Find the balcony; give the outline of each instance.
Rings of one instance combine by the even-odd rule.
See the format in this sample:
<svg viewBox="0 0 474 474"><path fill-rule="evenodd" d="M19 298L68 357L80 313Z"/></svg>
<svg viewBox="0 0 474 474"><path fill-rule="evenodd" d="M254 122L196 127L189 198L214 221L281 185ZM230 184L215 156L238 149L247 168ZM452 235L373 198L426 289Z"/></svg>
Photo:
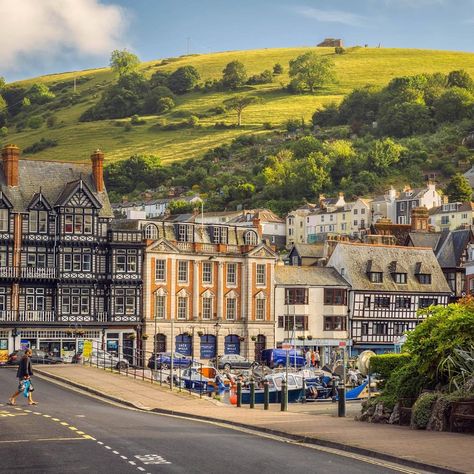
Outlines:
<svg viewBox="0 0 474 474"><path fill-rule="evenodd" d="M17 321L22 322L55 322L55 311L18 311L18 317Z"/></svg>
<svg viewBox="0 0 474 474"><path fill-rule="evenodd" d="M43 268L33 267L23 267L20 272L21 278L28 279L53 279L57 277L57 273L56 268L50 267Z"/></svg>
<svg viewBox="0 0 474 474"><path fill-rule="evenodd" d="M0 311L0 323L50 323L65 324L76 323L80 324L95 323L138 323L141 319L140 315L110 315L106 312L98 312L94 314L76 315L57 315L55 311L13 311Z"/></svg>
<svg viewBox="0 0 474 474"><path fill-rule="evenodd" d="M0 278L16 278L18 277L19 269L16 267L0 267Z"/></svg>

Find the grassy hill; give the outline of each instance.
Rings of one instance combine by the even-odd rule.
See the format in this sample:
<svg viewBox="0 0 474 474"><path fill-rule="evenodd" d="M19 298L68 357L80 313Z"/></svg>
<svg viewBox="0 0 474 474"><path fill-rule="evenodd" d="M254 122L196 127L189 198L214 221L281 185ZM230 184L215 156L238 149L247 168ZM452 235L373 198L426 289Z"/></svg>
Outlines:
<svg viewBox="0 0 474 474"><path fill-rule="evenodd" d="M269 49L227 52L179 57L142 63L140 67L148 78L158 69L172 71L181 66L192 65L199 71L202 81L221 77L222 70L229 61L238 60L244 63L249 75L257 74L279 62L285 69L285 73L275 77L274 83L247 87L238 94L258 95L262 101L244 111L244 125L240 128L219 130L213 127L216 122L235 123L235 114L231 112L201 119L199 128L170 131L159 130L154 125L165 118L169 123L180 120L185 113L200 114L221 105L225 99L236 94L228 92L214 92L210 93L194 92L177 97L177 107L168 114L144 117L147 124L133 127L129 132L117 125L117 119L82 123L77 120L83 112L97 102L103 89L116 80L111 70L107 68L49 75L20 82L24 84L44 81L50 87L62 82L67 84L57 95L53 103L64 101L73 91L73 78L80 78L77 88L80 98L78 103L52 110L57 119L57 125L51 129L44 125L37 129L26 129L17 133L13 124L9 126L9 133L3 141L15 143L23 149L44 137L57 140L58 146L30 156L35 159L82 160L87 159L91 150L100 148L105 151L108 160L124 159L135 153L146 153L158 155L164 163L203 155L207 150L227 142L243 133L262 133L266 122L278 127L290 118L309 120L316 109L329 102L339 102L343 96L355 87L367 84L384 85L393 77L428 72L448 72L455 69L464 69L474 77L474 55L469 53L407 49L388 49L356 48L343 55L335 55L333 48L315 48L321 55L331 55L335 63L338 80L315 95L292 95L281 89L288 81L288 61L310 49L306 48ZM34 113L40 115L49 112L45 105Z"/></svg>

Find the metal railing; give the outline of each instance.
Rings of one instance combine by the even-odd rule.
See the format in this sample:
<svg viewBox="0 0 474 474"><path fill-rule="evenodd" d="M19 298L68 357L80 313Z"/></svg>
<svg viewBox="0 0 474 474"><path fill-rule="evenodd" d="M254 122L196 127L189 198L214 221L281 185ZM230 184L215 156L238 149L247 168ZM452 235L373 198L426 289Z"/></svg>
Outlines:
<svg viewBox="0 0 474 474"><path fill-rule="evenodd" d="M18 270L20 270L16 267L0 267L0 278L17 278L18 276Z"/></svg>
<svg viewBox="0 0 474 474"><path fill-rule="evenodd" d="M29 267L22 267L20 274L21 278L41 278L52 279L56 278L57 274L56 268L50 267L41 268Z"/></svg>
<svg viewBox="0 0 474 474"><path fill-rule="evenodd" d="M54 322L56 318L55 317L55 311L18 311L18 321L25 322Z"/></svg>
<svg viewBox="0 0 474 474"><path fill-rule="evenodd" d="M216 384L214 380L210 380L202 373L206 365L191 358L186 358L186 364L181 357L173 357L173 370L170 366L171 362L170 358L162 355L170 353L157 354L146 350L127 347L120 345L115 346L114 350L105 351L100 341L92 341L92 349L89 355L83 356L77 362L85 365L92 366L138 380L146 381L151 383L169 387L171 390L184 391L197 395L201 398L206 394L213 394Z"/></svg>

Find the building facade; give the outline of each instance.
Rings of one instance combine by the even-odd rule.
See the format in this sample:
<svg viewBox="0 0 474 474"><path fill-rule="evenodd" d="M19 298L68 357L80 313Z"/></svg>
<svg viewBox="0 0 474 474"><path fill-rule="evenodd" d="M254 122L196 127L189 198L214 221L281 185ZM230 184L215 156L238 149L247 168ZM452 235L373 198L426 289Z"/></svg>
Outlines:
<svg viewBox="0 0 474 474"><path fill-rule="evenodd" d="M281 343L288 342L297 347L311 348L320 352L322 365L331 361L332 353L337 350L340 342L346 342L348 338L348 295L349 285L333 268L323 267L301 267L277 265L275 272L275 299L276 345L281 347Z"/></svg>
<svg viewBox="0 0 474 474"><path fill-rule="evenodd" d="M339 242L329 259L328 266L335 268L351 287L349 299L350 331L354 354L369 349L379 352L391 351L405 332L413 329L425 317L416 312L421 309L434 305L447 305L451 292L435 256L430 248L414 248L399 246L359 244Z"/></svg>
<svg viewBox="0 0 474 474"><path fill-rule="evenodd" d="M145 309L147 342L146 350L162 352L173 349L182 354L205 361L217 355L238 353L252 360L259 359L262 350L274 346L274 313L273 284L276 255L271 248L263 244L258 229L226 225L183 223L178 224L141 222L140 226L145 228L145 234L155 236L147 242L144 273ZM155 226L155 231L150 233L149 226Z"/></svg>
<svg viewBox="0 0 474 474"><path fill-rule="evenodd" d="M130 356L141 319L141 280L143 248L141 232L128 232L112 229L111 223L113 215L103 180L103 153L97 151L91 156L92 166L73 163L20 160L19 148L10 144L2 150L2 171L0 175L0 340L3 357L13 350L27 347L42 349L68 359L80 349L85 338L100 341L111 350L117 350L120 344Z"/></svg>
<svg viewBox="0 0 474 474"><path fill-rule="evenodd" d="M436 184L429 183L425 188L420 188L412 189L407 187L401 192L396 200L396 224L411 224L411 213L414 208L423 207L429 210L434 207L439 207L442 203L442 197L436 189Z"/></svg>
<svg viewBox="0 0 474 474"><path fill-rule="evenodd" d="M435 231L454 230L465 228L474 224L473 217L473 202L467 202L463 203L459 202L447 203L431 209L429 214L430 214L429 222Z"/></svg>

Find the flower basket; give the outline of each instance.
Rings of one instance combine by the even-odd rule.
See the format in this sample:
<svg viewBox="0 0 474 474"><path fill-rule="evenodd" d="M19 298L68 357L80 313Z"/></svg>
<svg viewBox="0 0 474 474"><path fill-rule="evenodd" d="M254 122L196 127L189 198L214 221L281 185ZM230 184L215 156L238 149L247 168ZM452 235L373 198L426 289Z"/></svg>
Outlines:
<svg viewBox="0 0 474 474"><path fill-rule="evenodd" d="M255 336L251 336L251 340L254 341L258 340L257 339L257 337Z"/></svg>
<svg viewBox="0 0 474 474"><path fill-rule="evenodd" d="M148 334L143 334L142 336L142 340L147 340L149 338Z"/></svg>
<svg viewBox="0 0 474 474"><path fill-rule="evenodd" d="M303 336L298 336L298 340L303 340L306 338Z"/></svg>
<svg viewBox="0 0 474 474"><path fill-rule="evenodd" d="M245 341L245 337L239 337L240 342L241 342Z"/></svg>
<svg viewBox="0 0 474 474"><path fill-rule="evenodd" d="M204 332L203 334L203 331L198 331L197 334L199 337L203 336Z"/></svg>
<svg viewBox="0 0 474 474"><path fill-rule="evenodd" d="M134 340L136 339L136 335L135 334L131 334L126 338L130 340Z"/></svg>
<svg viewBox="0 0 474 474"><path fill-rule="evenodd" d="M312 335L308 335L307 338L308 340L312 340L313 339Z"/></svg>

